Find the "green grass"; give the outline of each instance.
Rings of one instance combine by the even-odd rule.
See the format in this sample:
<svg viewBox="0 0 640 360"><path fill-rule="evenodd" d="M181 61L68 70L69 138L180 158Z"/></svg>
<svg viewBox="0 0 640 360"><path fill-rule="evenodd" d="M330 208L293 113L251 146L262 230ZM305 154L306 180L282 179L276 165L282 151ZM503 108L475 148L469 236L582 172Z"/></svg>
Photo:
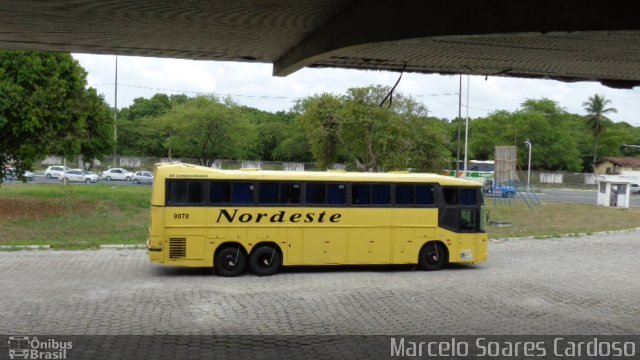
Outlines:
<svg viewBox="0 0 640 360"><path fill-rule="evenodd" d="M149 203L151 190L150 186L113 186L102 184L91 186L75 185L63 186L59 185L5 184L0 188L0 215L0 229L0 245L38 245L47 244L55 248L77 249L97 247L102 244L143 244L146 239L149 220Z"/></svg>
<svg viewBox="0 0 640 360"><path fill-rule="evenodd" d="M594 205L567 203L547 203L541 206L537 206L530 209L521 201L512 201L510 206L487 199L487 209L490 214L490 220L510 222L511 226L504 227L486 226L490 238L526 237L545 238L563 236L576 236L608 231L624 230L640 227L640 209L636 208L623 209L602 207Z"/></svg>
<svg viewBox="0 0 640 360"><path fill-rule="evenodd" d="M94 186L70 185L3 184L0 190L0 245L50 245L55 249L79 249L94 248L104 244L143 245L146 239L149 220L149 203L151 192L151 186L116 186L100 184ZM640 209L615 209L582 204L550 203L529 209L521 201L511 201L512 206L498 205L488 198L487 205L491 220L510 222L512 226L504 227L486 226L490 238L533 237L541 239L567 235L574 236L597 232L629 229L639 227Z"/></svg>

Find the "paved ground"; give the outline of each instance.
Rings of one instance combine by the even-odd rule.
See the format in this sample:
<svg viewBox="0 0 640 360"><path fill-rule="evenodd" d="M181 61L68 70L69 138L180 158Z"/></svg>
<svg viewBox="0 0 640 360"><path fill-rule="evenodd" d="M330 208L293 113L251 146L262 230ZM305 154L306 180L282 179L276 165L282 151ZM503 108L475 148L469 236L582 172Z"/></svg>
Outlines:
<svg viewBox="0 0 640 360"><path fill-rule="evenodd" d="M601 236L539 240L515 240L490 244L490 262L481 265L453 268L438 272L424 272L401 269L294 270L268 278L260 278L250 275L230 279L211 276L209 271L168 268L150 264L142 250L54 251L0 252L0 334L317 334L640 334L640 231Z"/></svg>

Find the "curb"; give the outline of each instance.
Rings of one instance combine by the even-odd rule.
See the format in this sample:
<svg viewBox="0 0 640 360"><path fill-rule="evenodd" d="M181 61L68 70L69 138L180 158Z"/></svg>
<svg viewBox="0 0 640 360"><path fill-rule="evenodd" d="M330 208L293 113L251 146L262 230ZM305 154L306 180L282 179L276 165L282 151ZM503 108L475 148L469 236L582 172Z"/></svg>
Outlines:
<svg viewBox="0 0 640 360"><path fill-rule="evenodd" d="M51 246L49 245L0 245L0 250L38 250L42 249L47 250L51 248Z"/></svg>
<svg viewBox="0 0 640 360"><path fill-rule="evenodd" d="M605 231L586 233L573 233L554 235L547 235L531 236L521 237L505 238L501 238L489 239L489 243L501 243L506 241L517 240L527 240L531 239L540 240L544 240L556 238L584 237L589 236L607 235L612 234L630 232L636 231L640 231L640 227L635 228L618 230Z"/></svg>
<svg viewBox="0 0 640 360"><path fill-rule="evenodd" d="M145 249L147 245L143 245L127 244L128 245L122 244L108 244L106 245L101 245L100 244L99 249Z"/></svg>
<svg viewBox="0 0 640 360"><path fill-rule="evenodd" d="M0 251L25 250L51 250L51 245L0 245ZM137 245L127 244L129 245L121 244L109 244L105 245L100 245L97 249L144 249L147 247L144 245ZM83 250L95 250L95 248L91 249L80 249ZM60 250L66 250L65 248Z"/></svg>

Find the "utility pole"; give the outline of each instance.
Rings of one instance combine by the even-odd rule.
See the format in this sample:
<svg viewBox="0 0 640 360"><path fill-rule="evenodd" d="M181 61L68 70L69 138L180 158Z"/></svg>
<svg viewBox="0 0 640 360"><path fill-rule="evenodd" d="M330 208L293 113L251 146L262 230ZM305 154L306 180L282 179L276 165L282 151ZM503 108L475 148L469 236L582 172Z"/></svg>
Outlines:
<svg viewBox="0 0 640 360"><path fill-rule="evenodd" d="M114 150L113 157L113 167L117 167L116 161L117 155L117 101L118 79L118 57L116 54L115 59L115 83L114 106L114 110L113 114L114 118L114 143L113 152Z"/></svg>
<svg viewBox="0 0 640 360"><path fill-rule="evenodd" d="M459 105L458 120L457 143L456 166L456 171L455 176L458 177L460 168L459 164L460 164L461 131L461 124L462 116L461 118L462 96L462 74L460 74L459 83Z"/></svg>
<svg viewBox="0 0 640 360"><path fill-rule="evenodd" d="M467 86L466 103L466 107L465 130L465 136L464 153L463 176L467 176L468 149L468 139L469 117L469 99L470 77L471 76L467 75Z"/></svg>
<svg viewBox="0 0 640 360"><path fill-rule="evenodd" d="M529 190L530 186L530 179L531 165L531 161L532 145L529 139L525 140L525 142L527 146L529 151L528 154L528 163L527 182L527 190Z"/></svg>

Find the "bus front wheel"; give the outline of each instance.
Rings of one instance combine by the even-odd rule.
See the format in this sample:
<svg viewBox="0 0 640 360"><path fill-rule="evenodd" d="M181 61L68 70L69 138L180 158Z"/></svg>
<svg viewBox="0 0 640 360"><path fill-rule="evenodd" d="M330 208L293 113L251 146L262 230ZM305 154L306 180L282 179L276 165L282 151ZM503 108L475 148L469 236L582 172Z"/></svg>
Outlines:
<svg viewBox="0 0 640 360"><path fill-rule="evenodd" d="M282 260L279 251L274 246L268 245L263 245L252 251L249 260L249 265L253 273L259 276L268 276L276 274L280 269Z"/></svg>
<svg viewBox="0 0 640 360"><path fill-rule="evenodd" d="M446 248L442 244L438 242L431 242L424 245L420 252L419 257L418 265L421 270L430 270L430 271L442 269L448 261L448 256Z"/></svg>
<svg viewBox="0 0 640 360"><path fill-rule="evenodd" d="M246 266L246 256L239 245L237 246L228 246L218 251L214 258L214 264L215 274L226 277L234 277L242 274Z"/></svg>

